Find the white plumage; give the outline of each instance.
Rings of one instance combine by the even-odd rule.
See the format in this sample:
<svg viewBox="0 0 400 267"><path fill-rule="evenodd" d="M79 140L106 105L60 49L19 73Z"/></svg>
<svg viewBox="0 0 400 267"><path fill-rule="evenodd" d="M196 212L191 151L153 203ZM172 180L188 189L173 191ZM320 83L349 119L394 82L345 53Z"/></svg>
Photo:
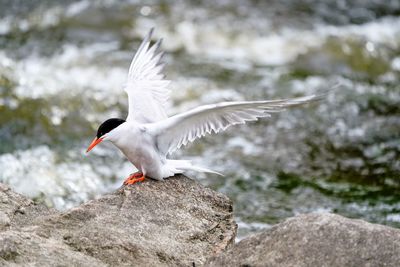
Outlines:
<svg viewBox="0 0 400 267"><path fill-rule="evenodd" d="M129 114L127 118L127 121L135 120L142 123L153 122L167 118L165 107L168 100L170 91L167 87L171 81L165 80L165 76L161 73L165 65L161 61L163 53L158 51L162 41L160 38L153 46L150 46L151 37L153 30L153 28L143 41L135 55L129 68L128 79L125 89L128 95L129 101Z"/></svg>
<svg viewBox="0 0 400 267"><path fill-rule="evenodd" d="M95 140L102 139L89 147L88 151L102 140L108 140L118 147L143 175L159 180L189 170L217 173L210 170L192 165L190 161L184 160L167 160L167 155L195 140L208 134L222 132L232 125L243 124L249 121L254 121L262 117L270 117L271 113L283 111L285 108L305 104L320 99L325 95L313 95L291 99L256 101L225 102L201 106L186 112L168 118L165 109L171 91L167 88L170 83L162 73L165 64L161 62L163 52L159 51L161 39L151 46L152 29L141 44L130 65L127 84L125 88L129 99L129 113L126 121Z"/></svg>
<svg viewBox="0 0 400 267"><path fill-rule="evenodd" d="M159 148L161 153L169 154L180 148L180 147L208 134L214 133L218 133L225 130L232 125L243 124L249 121L255 121L259 118L264 117L270 117L272 113L281 111L286 107L299 105L317 100L321 96L312 95L304 97L280 100L252 101L230 102L224 102L216 104L201 106L187 112L176 115L162 121L148 125L149 132L155 136Z"/></svg>

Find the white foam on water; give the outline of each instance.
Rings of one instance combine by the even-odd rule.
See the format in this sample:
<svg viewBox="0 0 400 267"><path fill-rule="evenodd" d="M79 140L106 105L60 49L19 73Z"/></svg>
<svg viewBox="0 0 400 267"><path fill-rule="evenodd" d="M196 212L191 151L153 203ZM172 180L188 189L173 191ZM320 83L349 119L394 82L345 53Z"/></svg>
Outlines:
<svg viewBox="0 0 400 267"><path fill-rule="evenodd" d="M176 114L180 112L184 112L201 105L226 101L237 101L244 100L242 94L231 88L223 88L219 87L211 80L203 78L193 77L187 77L181 78L179 77L171 83L171 100L167 108L167 113L170 115Z"/></svg>
<svg viewBox="0 0 400 267"><path fill-rule="evenodd" d="M389 221L396 222L400 222L400 214L390 214L388 215L387 215L386 219Z"/></svg>
<svg viewBox="0 0 400 267"><path fill-rule="evenodd" d="M119 179L114 185L102 178L114 175L129 175L128 168L132 169L127 163L121 160L121 164L113 162L107 169L101 168L94 168L88 159L86 162L79 158L81 155L77 155L78 159L72 160L59 159L60 155L56 153L46 146L41 146L34 148L0 155L0 181L9 184L15 191L31 198L39 198L43 197L47 205L52 206L58 209L66 209L90 199L94 197L117 187L122 183Z"/></svg>
<svg viewBox="0 0 400 267"><path fill-rule="evenodd" d="M10 15L0 18L0 34L7 34L14 31L19 31L26 32L33 29L39 29L44 30L48 28L56 26L65 19L71 18L83 12L90 7L90 1L86 0L81 1L77 2L64 6L55 6L48 8L44 8L39 5L38 7L27 14L22 18L18 16Z"/></svg>
<svg viewBox="0 0 400 267"><path fill-rule="evenodd" d="M364 38L366 42L366 48L369 52L374 53L376 44L384 44L395 48L399 44L400 24L400 18L392 17L385 17L378 20L358 25L333 26L329 25L316 25L310 29L304 30L282 27L275 31L267 16L257 23L265 24L264 30L261 34L256 30L251 30L251 18L244 21L245 27L242 31L234 31L231 26L235 24L236 18L227 14L209 20L202 20L200 24L195 18L207 16L207 10L194 7L190 11L177 6L171 5L176 18L166 16L165 14L151 18L147 15L132 17L135 28L131 30L137 35L144 36L151 27L156 27L156 36L165 38L164 47L167 51L175 51L183 47L189 54L205 56L216 61L229 59L238 62L250 62L258 64L279 66L292 62L299 55L306 52L311 48L320 46L331 36L348 39L357 38ZM27 31L33 28L44 29L58 25L61 21L72 19L88 10L115 5L117 1L101 1L94 3L84 0L63 7L55 6L44 10L40 9L32 11L25 19L15 18L8 16L0 19L0 33L6 33L11 32L16 28ZM148 9L145 5L144 9L148 14ZM139 3L131 3L136 6ZM166 19L172 19L167 23ZM173 22L173 27L169 24Z"/></svg>
<svg viewBox="0 0 400 267"><path fill-rule="evenodd" d="M256 144L253 139L251 143L247 138L240 136L236 136L229 139L226 145L227 145L229 149L239 148L246 155L255 155L263 153L265 150L265 148Z"/></svg>
<svg viewBox="0 0 400 267"><path fill-rule="evenodd" d="M10 59L4 52L0 52L0 62L8 67L12 73L11 79L17 84L15 91L18 96L24 98L45 98L51 95L56 95L65 92L72 94L79 94L90 89L90 93L96 98L100 100L108 100L111 96L115 96L121 93L123 84L126 80L127 70L121 67L110 65L105 59L103 62L98 58L105 55L108 52L116 49L116 42L111 43L106 43L89 45L84 47L79 47L72 45L65 45L60 53L48 58L33 55L20 61ZM99 62L94 63L95 59Z"/></svg>
<svg viewBox="0 0 400 267"><path fill-rule="evenodd" d="M269 31L260 36L259 33L250 31L233 33L229 31L230 27L226 28L217 27L213 24L201 23L196 23L190 20L184 20L176 24L172 31L163 26L159 26L156 34L165 38L165 47L169 50L175 50L183 48L190 54L203 56L212 59L216 61L229 59L238 62L250 62L258 64L276 66L288 64L293 61L300 55L315 47L319 47L325 43L329 37L336 37L345 39L362 38L366 41L367 50L373 53L375 44L383 44L395 47L399 44L400 24L400 18L389 17L359 25L334 26L324 25L319 25L312 29L306 30L300 30L288 28L284 28L278 31ZM150 25L157 25L157 23L146 18L139 17L137 20L138 27L142 29L149 28Z"/></svg>
<svg viewBox="0 0 400 267"><path fill-rule="evenodd" d="M259 232L267 229L271 227L271 225L269 224L257 222L246 222L241 219L242 218L236 217L235 220L238 226L239 231L237 236L235 239L235 243L240 242L243 238L247 237L248 234L254 232Z"/></svg>

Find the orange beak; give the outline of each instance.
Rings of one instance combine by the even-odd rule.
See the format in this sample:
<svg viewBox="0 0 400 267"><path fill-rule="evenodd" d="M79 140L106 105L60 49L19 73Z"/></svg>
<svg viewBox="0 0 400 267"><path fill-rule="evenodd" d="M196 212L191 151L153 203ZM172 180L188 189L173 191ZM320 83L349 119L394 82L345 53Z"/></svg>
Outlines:
<svg viewBox="0 0 400 267"><path fill-rule="evenodd" d="M103 141L103 138L99 138L95 137L88 148L86 152L87 153L92 150L95 146Z"/></svg>

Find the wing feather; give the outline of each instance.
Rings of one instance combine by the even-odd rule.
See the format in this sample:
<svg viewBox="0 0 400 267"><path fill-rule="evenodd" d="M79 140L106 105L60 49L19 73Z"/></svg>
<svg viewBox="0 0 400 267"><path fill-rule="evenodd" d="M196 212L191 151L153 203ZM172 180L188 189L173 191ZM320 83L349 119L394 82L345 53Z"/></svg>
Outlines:
<svg viewBox="0 0 400 267"><path fill-rule="evenodd" d="M180 148L180 147L206 135L206 134L217 133L225 130L232 125L243 124L249 121L255 121L259 118L264 117L270 117L271 113L283 111L287 107L291 107L306 104L321 99L324 95L312 95L304 97L278 100L257 101L225 102L217 104L201 106L190 111L173 116L163 121L149 125L149 129L156 138L157 145L161 153L169 154Z"/></svg>
<svg viewBox="0 0 400 267"><path fill-rule="evenodd" d="M127 92L129 101L129 111L127 120L135 120L142 123L149 123L159 121L167 118L165 110L166 105L169 99L170 90L167 88L170 82L171 81L165 79L165 76L162 72L165 66L162 62L163 54L165 53L159 51L162 41L160 38L155 44L151 45L151 37L154 29L151 29L147 36L143 40L133 59L129 69L127 85L126 84L125 91Z"/></svg>

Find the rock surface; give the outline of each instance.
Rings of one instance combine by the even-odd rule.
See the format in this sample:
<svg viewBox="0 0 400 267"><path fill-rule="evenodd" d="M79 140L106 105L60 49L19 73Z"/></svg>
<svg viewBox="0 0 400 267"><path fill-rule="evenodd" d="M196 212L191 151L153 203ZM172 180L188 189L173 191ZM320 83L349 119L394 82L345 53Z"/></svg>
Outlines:
<svg viewBox="0 0 400 267"><path fill-rule="evenodd" d="M307 214L291 218L263 232L247 238L232 247L236 233L236 225L233 219L231 202L227 197L204 187L184 176L177 176L162 182L149 180L132 186L121 188L115 192L89 202L65 212L61 212L38 205L13 191L5 185L0 184L0 266L184 266L381 266L399 266L400 258L400 230L359 220L350 219L331 214Z"/></svg>
<svg viewBox="0 0 400 267"><path fill-rule="evenodd" d="M261 233L245 239L238 243L230 250L210 260L206 265L211 266L327 266L392 266L396 267L400 266L400 230L381 225L373 224L360 220L349 219L338 215L330 214L307 214L291 218Z"/></svg>
<svg viewBox="0 0 400 267"><path fill-rule="evenodd" d="M7 186L0 184L0 266L153 266L188 266L203 264L208 257L220 253L233 243L236 233L236 225L233 219L231 201L225 196L206 188L184 176L169 178L164 182L149 180L142 183L120 189L116 192L64 212L59 212L34 203L22 196L11 191Z"/></svg>

